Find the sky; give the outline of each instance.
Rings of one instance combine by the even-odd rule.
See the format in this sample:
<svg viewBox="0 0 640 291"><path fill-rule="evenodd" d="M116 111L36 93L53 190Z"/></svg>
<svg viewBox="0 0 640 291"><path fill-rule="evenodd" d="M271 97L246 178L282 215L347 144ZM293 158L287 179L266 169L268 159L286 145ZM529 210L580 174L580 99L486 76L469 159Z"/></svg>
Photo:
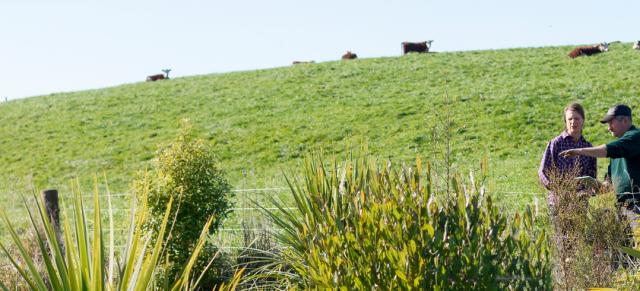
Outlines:
<svg viewBox="0 0 640 291"><path fill-rule="evenodd" d="M106 1L84 0L0 0L0 101L54 93L102 88L143 81L149 75L161 73L162 69L171 68L170 78L288 66L294 61L312 60L320 62L337 60L348 49L362 58L400 56L400 42L433 40L432 50L438 52L587 44L616 41L629 42L640 40L637 13L640 9L640 1L625 0L589 1L538 0L534 1L503 0L483 1L389 1L371 0L367 1L329 0L318 1L292 0L212 0L206 1L184 0L112 0Z"/></svg>

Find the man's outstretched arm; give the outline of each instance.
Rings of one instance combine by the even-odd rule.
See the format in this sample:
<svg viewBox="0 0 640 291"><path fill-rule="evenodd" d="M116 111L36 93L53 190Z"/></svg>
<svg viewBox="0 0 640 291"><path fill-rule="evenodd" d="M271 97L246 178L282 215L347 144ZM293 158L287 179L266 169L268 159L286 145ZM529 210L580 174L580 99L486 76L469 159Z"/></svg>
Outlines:
<svg viewBox="0 0 640 291"><path fill-rule="evenodd" d="M570 157L584 156L597 157L607 157L607 150L606 145L599 145L601 146L582 148L578 148L574 149L566 150L560 153L560 156L567 158Z"/></svg>

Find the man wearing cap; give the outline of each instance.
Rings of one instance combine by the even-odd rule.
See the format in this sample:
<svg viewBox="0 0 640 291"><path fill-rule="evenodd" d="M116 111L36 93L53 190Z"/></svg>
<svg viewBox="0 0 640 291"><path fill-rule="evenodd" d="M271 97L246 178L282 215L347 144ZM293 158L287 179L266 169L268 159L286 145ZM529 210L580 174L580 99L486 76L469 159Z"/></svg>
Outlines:
<svg viewBox="0 0 640 291"><path fill-rule="evenodd" d="M612 184L617 195L617 199L622 207L622 213L629 219L631 226L634 231L640 227L640 131L632 123L632 117L631 110L627 105L620 104L610 108L600 123L607 123L609 132L618 139L607 144L594 147L572 149L561 152L560 155L564 157L574 157L580 155L594 157L610 157L610 164L608 169L607 180Z"/></svg>

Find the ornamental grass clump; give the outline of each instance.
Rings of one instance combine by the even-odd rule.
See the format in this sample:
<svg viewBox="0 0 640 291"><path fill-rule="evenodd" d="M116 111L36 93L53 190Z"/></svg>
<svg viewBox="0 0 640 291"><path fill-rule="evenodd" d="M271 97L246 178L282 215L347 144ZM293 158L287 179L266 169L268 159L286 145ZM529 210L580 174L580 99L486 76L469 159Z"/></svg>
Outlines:
<svg viewBox="0 0 640 291"><path fill-rule="evenodd" d="M449 194L441 188L435 187L430 164L417 159L415 167L392 167L389 161L382 166L370 158L352 159L340 166L335 162L325 165L319 155L306 160L302 169L302 180L288 180L295 204L294 209L290 210L276 200L272 201L279 210L262 209L276 228L275 237L282 247L271 262L254 275L277 278L282 286L302 288L357 289L361 290L380 289L386 290L407 289L437 290L462 289L550 289L551 275L544 231L536 233L531 208L508 218L495 204L484 188L487 161L483 161L479 180L472 175L465 182L458 174L451 177Z"/></svg>
<svg viewBox="0 0 640 291"><path fill-rule="evenodd" d="M29 218L34 231L41 234L34 236L37 247L35 254L27 248L17 232L6 212L0 211L18 254L10 251L8 247L0 243L1 248L21 277L21 281L0 282L0 287L13 289L26 288L33 290L151 290L157 283L157 274L166 262L166 246L170 231L170 213L174 206L173 198L168 200L156 240L152 243L148 232L141 228L149 212L146 203L131 206L131 218L123 251L118 253L112 226L108 232L103 226L103 210L108 216L109 224L113 225L113 210L110 206L105 209L101 207L97 185L92 204L93 214L88 217L79 187L74 187L70 206L71 214L62 209L62 223L60 240L50 221L41 197L34 196L36 203L35 211L28 209ZM200 282L201 274L193 271L194 263L200 254L214 219L210 217L200 231L200 236L195 242L188 261L182 266L175 280L165 282L165 289L178 290L195 290ZM235 288L242 272L238 273L227 285L220 288ZM41 258L41 264L33 260L33 256ZM110 200L110 195L107 190L106 196ZM8 282L13 286L5 286Z"/></svg>

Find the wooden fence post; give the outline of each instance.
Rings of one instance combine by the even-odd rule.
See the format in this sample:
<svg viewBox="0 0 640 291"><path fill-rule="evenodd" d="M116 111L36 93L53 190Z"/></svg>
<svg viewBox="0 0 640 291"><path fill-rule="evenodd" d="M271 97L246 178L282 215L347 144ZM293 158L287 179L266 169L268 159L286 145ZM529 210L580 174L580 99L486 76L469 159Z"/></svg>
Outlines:
<svg viewBox="0 0 640 291"><path fill-rule="evenodd" d="M55 189L48 189L40 191L45 204L45 208L47 213L47 217L52 225L55 231L57 239L61 248L64 257L65 248L62 240L62 236L60 224L60 212L58 195L58 191Z"/></svg>

